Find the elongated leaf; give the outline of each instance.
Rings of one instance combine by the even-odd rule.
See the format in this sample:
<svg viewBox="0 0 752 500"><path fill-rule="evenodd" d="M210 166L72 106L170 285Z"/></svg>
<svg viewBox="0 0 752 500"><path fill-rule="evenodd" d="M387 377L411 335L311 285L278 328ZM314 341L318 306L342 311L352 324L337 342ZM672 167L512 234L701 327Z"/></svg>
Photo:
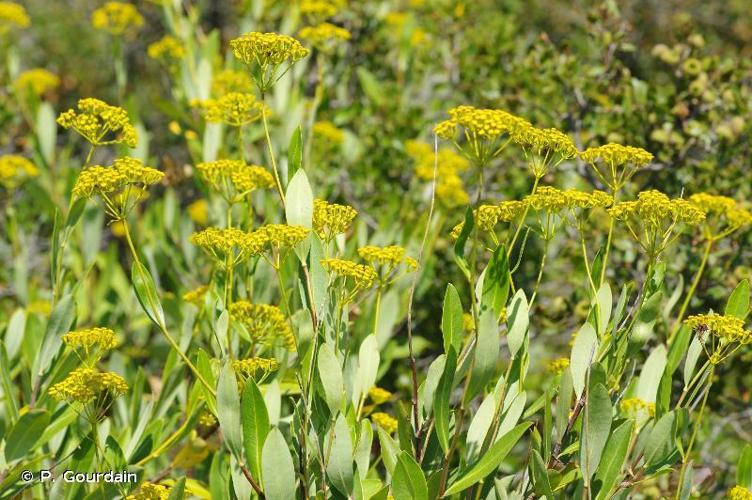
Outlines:
<svg viewBox="0 0 752 500"><path fill-rule="evenodd" d="M748 280L744 278L736 287L729 298L725 308L725 315L731 315L743 320L747 317L750 309L750 285Z"/></svg>
<svg viewBox="0 0 752 500"><path fill-rule="evenodd" d="M449 403L456 365L456 355L454 350L451 348L447 355L443 373L439 381L434 398L433 406L433 410L435 421L435 426L437 437L444 453L448 453L449 447L449 435L450 407Z"/></svg>
<svg viewBox="0 0 752 500"><path fill-rule="evenodd" d="M296 497L296 479L293 461L287 444L280 430L275 428L270 431L264 444L262 455L262 474L264 479L263 487L266 498L270 500L289 500Z"/></svg>
<svg viewBox="0 0 752 500"><path fill-rule="evenodd" d="M50 414L46 410L40 409L33 409L22 415L7 435L5 441L5 457L8 462L25 457L33 448L34 444L37 442L50 421Z"/></svg>
<svg viewBox="0 0 752 500"><path fill-rule="evenodd" d="M330 434L327 439L332 440L330 457L326 469L327 476L332 485L341 493L347 497L352 491L353 485L353 445L348 424L344 415L340 413Z"/></svg>
<svg viewBox="0 0 752 500"><path fill-rule="evenodd" d="M577 399L581 396L584 390L587 371L593 360L598 348L598 342L596 332L591 324L585 323L580 329L574 342L571 355L569 368L572 376L572 381Z"/></svg>
<svg viewBox="0 0 752 500"><path fill-rule="evenodd" d="M703 351L703 345L699 338L695 336L690 343L685 360L683 371L683 378L685 387L688 385L694 375L697 363Z"/></svg>
<svg viewBox="0 0 752 500"><path fill-rule="evenodd" d="M674 441L673 430L676 414L673 410L662 416L655 424L649 433L644 452L645 463L647 467L660 463L668 457L674 450Z"/></svg>
<svg viewBox="0 0 752 500"><path fill-rule="evenodd" d="M534 481L534 488L537 493L544 496L548 499L555 499L552 489L545 463L537 450L532 450L531 468Z"/></svg>
<svg viewBox="0 0 752 500"><path fill-rule="evenodd" d="M182 477L176 481L174 485L170 488L170 492L167 500L184 500L185 491L186 477Z"/></svg>
<svg viewBox="0 0 752 500"><path fill-rule="evenodd" d="M496 404L496 400L493 394L489 394L484 399L472 418L467 433L466 441L467 445L467 461L470 462L476 457L481 446L485 438L492 421L495 412Z"/></svg>
<svg viewBox="0 0 752 500"><path fill-rule="evenodd" d="M463 311L460 297L455 287L450 282L447 286L444 298L442 314L441 328L443 336L444 346L444 351L448 353L449 347L453 347L456 352L460 350L464 336L463 325Z"/></svg>
<svg viewBox="0 0 752 500"><path fill-rule="evenodd" d="M503 311L507 304L508 295L510 286L508 261L506 247L501 244L495 251L484 273L483 285L481 297L481 309L494 311L496 319L501 317Z"/></svg>
<svg viewBox="0 0 752 500"><path fill-rule="evenodd" d="M609 494L612 489L616 484L628 453L630 441L634 427L634 422L630 420L622 423L614 430L609 438L595 476L596 481L599 485L600 489L596 499L604 499L611 498Z"/></svg>
<svg viewBox="0 0 752 500"><path fill-rule="evenodd" d="M646 360L637 385L636 396L641 399L647 402L652 403L656 402L656 396L659 384L667 363L667 352L665 346L661 344L656 347L651 353Z"/></svg>
<svg viewBox="0 0 752 500"><path fill-rule="evenodd" d="M528 303L524 291L520 288L515 294L511 301L508 324L508 343L511 356L515 357L523 345L527 332L529 324L529 318Z"/></svg>
<svg viewBox="0 0 752 500"><path fill-rule="evenodd" d="M291 137L288 149L288 183L302 166L303 148L302 130L300 126L298 126L293 133Z"/></svg>
<svg viewBox="0 0 752 500"><path fill-rule="evenodd" d="M420 467L412 457L407 452L403 451L399 453L392 480L392 489L395 500L428 500L428 489L425 477Z"/></svg>
<svg viewBox="0 0 752 500"><path fill-rule="evenodd" d="M61 343L61 336L67 332L72 326L75 320L76 310L76 304L71 294L65 294L55 306L48 321L44 339L40 353L35 363L35 371L38 377L45 373L50 366L53 359L60 349Z"/></svg>
<svg viewBox="0 0 752 500"><path fill-rule="evenodd" d="M530 421L520 424L504 435L493 445L488 450L470 469L470 470L447 489L444 496L446 497L462 491L477 483L496 470L507 455L531 425Z"/></svg>
<svg viewBox="0 0 752 500"><path fill-rule="evenodd" d="M605 333L610 317L612 309L612 294L611 289L608 283L604 282L599 289L596 296L596 305L598 312L598 332L601 336Z"/></svg>
<svg viewBox="0 0 752 500"><path fill-rule="evenodd" d="M590 483L590 478L597 468L610 431L612 415L612 404L607 390L600 382L590 386L587 397L586 406L584 412L582 435L583 439L580 450L581 463L583 464L583 477L586 485Z"/></svg>
<svg viewBox="0 0 752 500"><path fill-rule="evenodd" d="M365 395L375 384L380 360L377 338L373 333L364 339L360 346L358 360L358 365L355 383L357 389L353 391L354 403L356 406L361 395Z"/></svg>
<svg viewBox="0 0 752 500"><path fill-rule="evenodd" d="M495 313L490 310L486 310L481 313L478 328L477 342L474 354L475 359L473 364L470 385L466 394L466 401L468 401L484 388L493 376L499 356L500 346L499 341L498 326Z"/></svg>
<svg viewBox="0 0 752 500"><path fill-rule="evenodd" d="M454 245L454 258L455 262L467 279L470 279L470 272L465 255L465 247L468 239L473 231L474 225L474 218L472 208L468 207L466 211L465 217L461 231Z"/></svg>
<svg viewBox="0 0 752 500"><path fill-rule="evenodd" d="M752 445L747 444L743 449L737 464L736 475L736 484L744 487L748 489L752 489Z"/></svg>
<svg viewBox="0 0 752 500"><path fill-rule="evenodd" d="M160 326L165 326L165 321L162 306L150 273L140 262L134 261L131 271L131 276L135 291L139 302L149 318L156 324Z"/></svg>
<svg viewBox="0 0 752 500"><path fill-rule="evenodd" d="M261 469L263 445L270 430L269 417L264 399L255 382L251 379L246 381L242 396L241 412L243 441L245 456L251 474L257 482L262 483Z"/></svg>
<svg viewBox="0 0 752 500"><path fill-rule="evenodd" d="M218 418L225 442L232 453L236 456L240 456L243 445L240 410L240 399L238 393L237 379L229 362L222 367L219 378L217 388L217 398Z"/></svg>
<svg viewBox="0 0 752 500"><path fill-rule="evenodd" d="M319 376L327 405L333 414L338 411L344 397L344 384L341 366L332 348L329 344L322 344L319 349L318 360L318 368Z"/></svg>

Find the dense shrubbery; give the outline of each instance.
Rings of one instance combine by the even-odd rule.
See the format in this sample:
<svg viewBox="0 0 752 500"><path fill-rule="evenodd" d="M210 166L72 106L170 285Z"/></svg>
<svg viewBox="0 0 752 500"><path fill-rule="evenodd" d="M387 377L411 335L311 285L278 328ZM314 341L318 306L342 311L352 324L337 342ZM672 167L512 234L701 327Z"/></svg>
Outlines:
<svg viewBox="0 0 752 500"><path fill-rule="evenodd" d="M749 251L749 127L752 84L745 2L683 2L683 13L610 3L573 9L568 3L434 0L347 2L343 0L99 3L81 1L65 16L57 3L38 0L24 5L0 1L0 140L0 401L0 496L39 498L440 498L625 498L752 497L752 449L749 437ZM68 483L65 472L133 471L136 482ZM42 470L50 470L59 481L39 481Z"/></svg>

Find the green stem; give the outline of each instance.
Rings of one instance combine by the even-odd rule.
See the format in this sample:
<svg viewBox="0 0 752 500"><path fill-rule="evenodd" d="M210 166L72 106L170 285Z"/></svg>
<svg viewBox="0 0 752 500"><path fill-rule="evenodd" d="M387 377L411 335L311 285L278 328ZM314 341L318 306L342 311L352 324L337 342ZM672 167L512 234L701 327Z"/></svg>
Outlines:
<svg viewBox="0 0 752 500"><path fill-rule="evenodd" d="M680 309L668 338L668 343L670 343L680 328L685 314L689 304L694 295L694 294L705 269L714 240L713 238L709 237L706 242L699 267L695 274L693 281Z"/></svg>
<svg viewBox="0 0 752 500"><path fill-rule="evenodd" d="M277 190L284 207L286 205L285 194L281 182L270 136L265 105L264 95L262 93L262 103L264 107L262 111L262 121L269 154L272 165Z"/></svg>
<svg viewBox="0 0 752 500"><path fill-rule="evenodd" d="M708 381L695 425L686 451L683 456L682 465L679 478L679 482L676 491L676 500L680 498L683 483L689 458L701 423L712 383L712 379L715 366L711 365L709 373Z"/></svg>

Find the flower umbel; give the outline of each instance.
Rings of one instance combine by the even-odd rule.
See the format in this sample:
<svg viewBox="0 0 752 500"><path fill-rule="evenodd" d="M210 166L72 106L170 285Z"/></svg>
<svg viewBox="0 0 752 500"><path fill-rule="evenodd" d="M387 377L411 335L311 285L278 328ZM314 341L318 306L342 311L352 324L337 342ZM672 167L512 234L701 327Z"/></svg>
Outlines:
<svg viewBox="0 0 752 500"><path fill-rule="evenodd" d="M110 1L94 11L91 19L93 27L105 31L114 36L132 36L144 23L144 19L133 4L114 1Z"/></svg>
<svg viewBox="0 0 752 500"><path fill-rule="evenodd" d="M711 312L709 313L690 316L683 322L689 327L696 332L703 345L711 363L718 364L735 352L741 346L752 342L752 331L745 330L743 320L734 316L722 315Z"/></svg>
<svg viewBox="0 0 752 500"><path fill-rule="evenodd" d="M230 46L235 57L250 67L253 80L262 94L272 87L281 76L296 62L309 54L309 50L303 47L298 40L286 35L275 33L250 32L230 41ZM278 68L286 62L287 66L282 73L278 75Z"/></svg>
<svg viewBox="0 0 752 500"><path fill-rule="evenodd" d="M198 164L197 168L202 178L210 187L219 192L228 203L236 203L241 201L254 190L261 188L269 188L274 186L274 180L271 173L262 167L254 165L247 165L244 161L223 159L205 163Z"/></svg>
<svg viewBox="0 0 752 500"><path fill-rule="evenodd" d="M75 351L83 362L97 361L104 353L117 346L114 331L108 328L100 327L94 327L92 328L75 330L67 333L62 336L62 342Z"/></svg>
<svg viewBox="0 0 752 500"><path fill-rule="evenodd" d="M258 120L262 118L263 113L268 113L263 104L257 100L253 94L247 93L233 92L216 99L209 99L193 103L202 110L206 121L214 123L224 123L236 127L241 127Z"/></svg>
<svg viewBox="0 0 752 500"><path fill-rule="evenodd" d="M590 148L579 154L583 160L590 164L596 174L603 183L610 188L612 193L616 193L638 170L651 162L653 158L652 154L641 148L610 143L602 146Z"/></svg>
<svg viewBox="0 0 752 500"><path fill-rule="evenodd" d="M257 304L246 301L237 301L230 306L230 313L232 318L244 326L254 343L273 344L277 339L281 339L283 345L289 350L295 350L295 338L291 327L284 314L278 307L266 304Z"/></svg>
<svg viewBox="0 0 752 500"><path fill-rule="evenodd" d="M0 185L8 190L17 188L29 178L38 176L39 172L36 166L29 160L23 156L15 155L4 155L0 157Z"/></svg>
<svg viewBox="0 0 752 500"><path fill-rule="evenodd" d="M31 94L40 96L57 88L60 84L60 78L52 72L42 68L36 68L21 72L15 80L14 85L19 92L26 95Z"/></svg>
<svg viewBox="0 0 752 500"><path fill-rule="evenodd" d="M313 227L320 238L326 241L330 240L339 234L345 233L350 226L353 220L357 215L357 211L353 208L347 205L331 204L324 200L316 199L314 202L313 223Z"/></svg>
<svg viewBox="0 0 752 500"><path fill-rule="evenodd" d="M72 109L60 114L56 122L65 129L74 129L94 146L122 143L132 148L136 146L137 136L136 130L130 121L127 112L122 108L110 105L98 99L92 98L87 98L78 100L77 111Z"/></svg>
<svg viewBox="0 0 752 500"><path fill-rule="evenodd" d="M689 201L707 213L704 223L704 233L705 237L713 240L718 240L722 239L743 227L752 224L752 214L746 209L740 206L734 199L723 196L712 195L705 193L698 193L690 196Z"/></svg>

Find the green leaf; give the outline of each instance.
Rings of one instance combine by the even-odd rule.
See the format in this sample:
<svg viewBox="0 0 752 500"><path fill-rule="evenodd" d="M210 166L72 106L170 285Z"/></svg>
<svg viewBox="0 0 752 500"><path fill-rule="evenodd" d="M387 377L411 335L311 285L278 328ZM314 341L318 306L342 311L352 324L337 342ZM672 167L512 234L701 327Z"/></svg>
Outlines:
<svg viewBox="0 0 752 500"><path fill-rule="evenodd" d="M443 336L445 354L451 346L456 351L460 350L464 336L463 321L463 311L460 297L455 287L450 282L447 287L444 298L441 325L441 329Z"/></svg>
<svg viewBox="0 0 752 500"><path fill-rule="evenodd" d="M665 373L671 376L674 374L686 352L691 338L691 329L683 324L671 342L669 348Z"/></svg>
<svg viewBox="0 0 752 500"><path fill-rule="evenodd" d="M340 413L328 438L331 451L326 469L327 476L333 487L347 497L352 491L353 485L353 445L348 424L344 415Z"/></svg>
<svg viewBox="0 0 752 500"><path fill-rule="evenodd" d="M329 344L322 344L319 349L318 358L318 368L319 376L327 405L333 415L340 409L344 394L344 384L341 366L332 348Z"/></svg>
<svg viewBox="0 0 752 500"><path fill-rule="evenodd" d="M509 308L508 331L508 344L511 355L514 359L524 343L527 334L529 323L529 318L528 303L524 291L520 288L513 297Z"/></svg>
<svg viewBox="0 0 752 500"><path fill-rule="evenodd" d="M535 492L549 499L553 500L555 497L553 492L551 486L546 465L537 450L532 450L532 457L531 464L534 487Z"/></svg>
<svg viewBox="0 0 752 500"><path fill-rule="evenodd" d="M375 384L380 360L377 337L372 333L364 339L359 349L358 365L355 382L357 388L353 392L354 404L358 405L360 397L365 395Z"/></svg>
<svg viewBox="0 0 752 500"><path fill-rule="evenodd" d="M364 92L366 96L379 106L385 105L387 96L382 85L371 72L370 72L361 66L357 68L357 74Z"/></svg>
<svg viewBox="0 0 752 500"><path fill-rule="evenodd" d="M572 349L569 368L572 376L572 381L577 399L581 396L584 390L587 372L592 362L595 358L598 348L598 342L596 333L593 327L590 323L585 323L580 329L573 344Z"/></svg>
<svg viewBox="0 0 752 500"><path fill-rule="evenodd" d="M725 308L725 315L731 315L743 320L747 317L750 309L750 285L748 280L744 278L736 287L729 298Z"/></svg>
<svg viewBox="0 0 752 500"><path fill-rule="evenodd" d="M605 333L610 317L612 309L612 293L610 287L607 282L604 282L597 292L595 300L598 313L598 332L601 336Z"/></svg>
<svg viewBox="0 0 752 500"><path fill-rule="evenodd" d="M649 403L655 403L658 387L666 366L667 360L667 352L665 346L660 344L652 351L645 362L637 384L636 395L639 398Z"/></svg>
<svg viewBox="0 0 752 500"><path fill-rule="evenodd" d="M76 311L76 304L71 293L62 297L57 303L51 313L47 326L44 339L39 356L35 359L35 372L38 377L45 373L49 367L53 359L60 349L61 343L61 336L70 330L75 321Z"/></svg>
<svg viewBox="0 0 752 500"><path fill-rule="evenodd" d="M508 261L506 247L500 244L496 249L484 273L483 285L481 297L481 309L489 309L494 312L497 319L501 317L503 311L506 306L509 292L510 284Z"/></svg>
<svg viewBox="0 0 752 500"><path fill-rule="evenodd" d="M264 443L270 430L269 415L262 395L256 384L252 379L247 379L242 395L241 415L243 440L245 455L252 476L260 483L262 482L261 472L262 454Z"/></svg>
<svg viewBox="0 0 752 500"><path fill-rule="evenodd" d="M685 387L689 384L693 376L698 361L704 349L702 342L696 335L690 343L685 360L683 371L683 378Z"/></svg>
<svg viewBox="0 0 752 500"><path fill-rule="evenodd" d="M42 102L39 106L36 119L36 128L39 141L39 145L46 164L53 164L55 155L55 147L58 127L56 123L56 114L51 104L47 102Z"/></svg>
<svg viewBox="0 0 752 500"><path fill-rule="evenodd" d="M489 309L481 313L478 326L477 343L474 352L474 362L472 366L471 381L465 396L467 402L485 387L485 386L493 377L499 356L500 349L498 327L495 313Z"/></svg>
<svg viewBox="0 0 752 500"><path fill-rule="evenodd" d="M444 368L446 361L446 355L441 354L430 364L424 384L422 385L421 400L424 410L429 417L432 414L435 398L436 391L443 373Z"/></svg>
<svg viewBox="0 0 752 500"><path fill-rule="evenodd" d="M287 224L301 226L309 229L312 227L313 205L313 194L306 174L304 170L298 170L289 183L286 193L286 208L285 206Z"/></svg>
<svg viewBox="0 0 752 500"><path fill-rule="evenodd" d="M582 441L580 449L580 458L583 470L583 478L586 485L590 483L590 478L597 468L599 463L610 432L612 415L612 404L607 389L600 382L590 386L584 411L582 435Z"/></svg>
<svg viewBox="0 0 752 500"><path fill-rule="evenodd" d="M394 470L397 462L397 455L400 451L399 445L382 428L377 426L377 430L379 441L381 458L388 473L393 475Z"/></svg>
<svg viewBox="0 0 752 500"><path fill-rule="evenodd" d="M392 489L395 500L428 500L428 489L424 473L414 459L407 452L403 451L399 454L392 479Z"/></svg>
<svg viewBox="0 0 752 500"><path fill-rule="evenodd" d="M611 498L609 494L619 479L621 470L626 460L630 442L634 427L634 422L630 420L624 422L615 429L609 438L595 476L595 483L598 484L600 489L597 496L597 500Z"/></svg>
<svg viewBox="0 0 752 500"><path fill-rule="evenodd" d="M645 463L646 467L661 463L674 452L674 435L673 431L676 414L673 410L662 416L654 425L649 434L645 446L644 453Z"/></svg>
<svg viewBox="0 0 752 500"><path fill-rule="evenodd" d="M454 350L451 348L446 357L443 373L439 381L433 403L433 409L435 424L436 434L442 449L446 455L449 449L449 436L450 408L449 401L451 394L456 366L457 358Z"/></svg>
<svg viewBox="0 0 752 500"><path fill-rule="evenodd" d="M9 462L23 458L32 450L35 444L43 433L50 421L50 415L46 410L40 409L31 409L20 417L14 426L9 431L5 439L5 459Z"/></svg>
<svg viewBox="0 0 752 500"><path fill-rule="evenodd" d="M736 475L736 484L744 487L748 489L752 489L752 444L747 444L743 449L737 464Z"/></svg>
<svg viewBox="0 0 752 500"><path fill-rule="evenodd" d="M165 322L164 313L154 284L150 273L140 262L134 261L131 271L131 277L137 297L143 309L151 320L158 326L164 326Z"/></svg>
<svg viewBox="0 0 752 500"><path fill-rule="evenodd" d="M167 500L184 500L185 496L185 489L186 477L182 477L178 479L170 489L170 492Z"/></svg>
<svg viewBox="0 0 752 500"><path fill-rule="evenodd" d="M298 170L302 168L303 147L302 132L301 127L299 125L293 133L288 148L288 184L292 177L296 174ZM312 134L312 131L308 132Z"/></svg>
<svg viewBox="0 0 752 500"><path fill-rule="evenodd" d="M486 453L471 467L469 471L448 488L444 496L447 497L462 491L477 483L496 470L507 455L527 430L532 423L528 422L521 423L504 435L490 447Z"/></svg>
<svg viewBox="0 0 752 500"><path fill-rule="evenodd" d="M466 212L462 228L458 237L454 245L454 258L455 262L468 280L470 277L470 272L465 255L465 248L467 241L473 230L474 226L474 218L472 208L468 206Z"/></svg>
<svg viewBox="0 0 752 500"><path fill-rule="evenodd" d="M466 436L467 462L471 462L476 458L492 422L495 413L496 405L496 400L493 393L485 397L475 413L470 423Z"/></svg>
<svg viewBox="0 0 752 500"><path fill-rule="evenodd" d="M263 447L262 456L262 462L263 488L266 498L270 500L288 500L296 497L296 479L293 461L287 444L280 430L275 427L268 435Z"/></svg>
<svg viewBox="0 0 752 500"><path fill-rule="evenodd" d="M224 440L230 450L236 457L241 455L241 451L243 448L243 443L240 410L240 399L238 393L238 386L235 374L229 361L222 367L217 386L217 396L218 420L223 434Z"/></svg>

